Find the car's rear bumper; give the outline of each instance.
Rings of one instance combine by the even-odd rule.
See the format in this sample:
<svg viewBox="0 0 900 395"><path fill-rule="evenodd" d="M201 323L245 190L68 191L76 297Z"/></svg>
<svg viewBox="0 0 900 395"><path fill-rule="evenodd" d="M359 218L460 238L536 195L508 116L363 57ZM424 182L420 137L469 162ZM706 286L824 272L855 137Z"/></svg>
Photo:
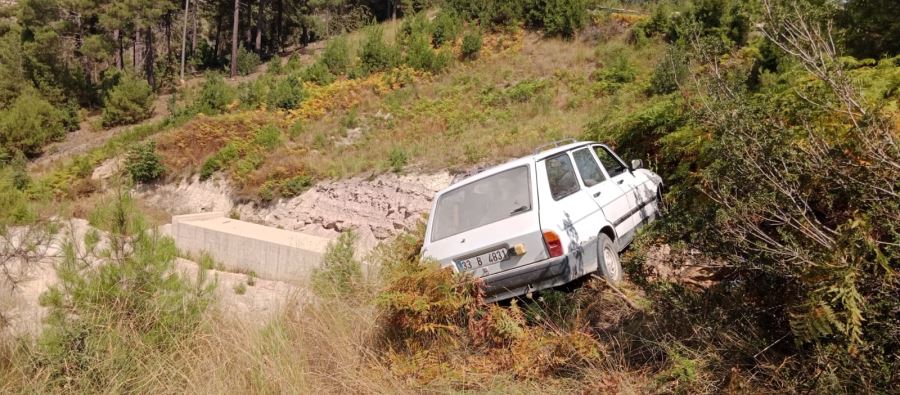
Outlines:
<svg viewBox="0 0 900 395"><path fill-rule="evenodd" d="M511 298L523 295L529 292L542 290L564 284L574 279L571 265L572 259L568 254L561 257L547 259L491 275L482 277L487 301L492 302Z"/></svg>

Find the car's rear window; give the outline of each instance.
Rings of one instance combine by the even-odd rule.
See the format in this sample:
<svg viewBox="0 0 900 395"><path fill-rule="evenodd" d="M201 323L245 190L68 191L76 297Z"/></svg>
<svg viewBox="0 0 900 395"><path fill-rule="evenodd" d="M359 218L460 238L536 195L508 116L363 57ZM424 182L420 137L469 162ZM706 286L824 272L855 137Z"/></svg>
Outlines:
<svg viewBox="0 0 900 395"><path fill-rule="evenodd" d="M519 214L530 211L532 207L529 174L529 168L525 166L520 166L459 187L442 195L437 202L432 223L431 241L436 241L442 239Z"/></svg>

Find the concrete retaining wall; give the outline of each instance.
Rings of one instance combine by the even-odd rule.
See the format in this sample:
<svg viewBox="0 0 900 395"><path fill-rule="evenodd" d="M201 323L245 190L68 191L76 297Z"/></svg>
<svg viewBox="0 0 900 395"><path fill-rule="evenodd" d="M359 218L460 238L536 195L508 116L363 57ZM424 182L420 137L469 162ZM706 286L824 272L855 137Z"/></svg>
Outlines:
<svg viewBox="0 0 900 395"><path fill-rule="evenodd" d="M305 281L314 267L319 265L330 239L296 232L292 232L227 218L223 212L206 213L176 216L172 220L172 233L178 248L193 255L198 255L205 252L230 271L254 271L260 278L283 281Z"/></svg>

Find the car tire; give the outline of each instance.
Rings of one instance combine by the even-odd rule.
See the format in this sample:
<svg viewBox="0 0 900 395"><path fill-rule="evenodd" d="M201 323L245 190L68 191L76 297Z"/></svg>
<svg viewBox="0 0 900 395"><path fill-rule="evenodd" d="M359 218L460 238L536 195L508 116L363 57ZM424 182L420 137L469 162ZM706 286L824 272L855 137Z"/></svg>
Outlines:
<svg viewBox="0 0 900 395"><path fill-rule="evenodd" d="M623 277L623 272L619 258L617 245L606 234L601 233L598 238L598 268L603 277L612 284L616 284L622 281Z"/></svg>

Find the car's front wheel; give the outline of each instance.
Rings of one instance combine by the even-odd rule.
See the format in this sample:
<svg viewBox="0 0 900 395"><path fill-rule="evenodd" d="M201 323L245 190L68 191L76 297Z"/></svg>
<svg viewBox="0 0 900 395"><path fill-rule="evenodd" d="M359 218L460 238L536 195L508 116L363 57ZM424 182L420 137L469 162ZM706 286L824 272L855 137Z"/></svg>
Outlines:
<svg viewBox="0 0 900 395"><path fill-rule="evenodd" d="M608 281L613 284L619 283L623 277L623 273L617 250L616 244L605 234L601 233L599 237L598 248L598 266L604 278Z"/></svg>

